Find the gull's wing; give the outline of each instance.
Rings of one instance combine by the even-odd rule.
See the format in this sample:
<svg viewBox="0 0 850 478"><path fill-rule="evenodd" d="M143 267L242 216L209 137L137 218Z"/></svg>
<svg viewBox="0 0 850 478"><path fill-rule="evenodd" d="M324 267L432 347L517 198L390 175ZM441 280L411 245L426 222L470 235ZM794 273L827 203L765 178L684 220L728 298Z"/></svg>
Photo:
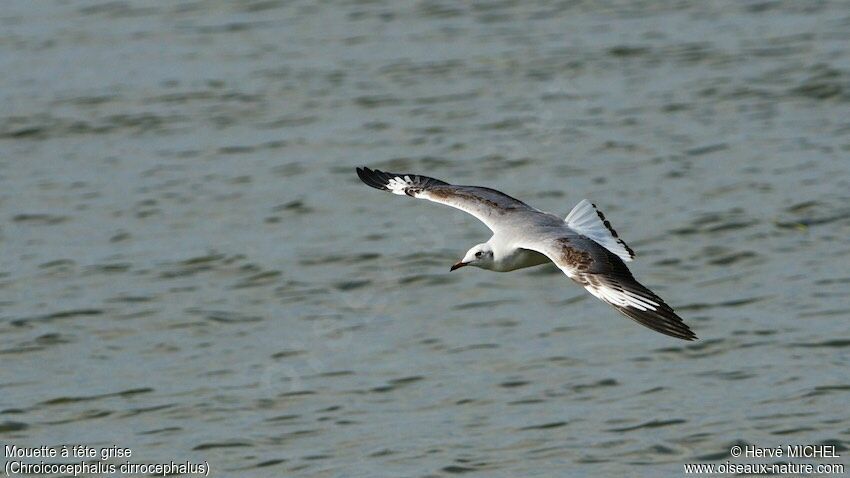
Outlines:
<svg viewBox="0 0 850 478"><path fill-rule="evenodd" d="M598 243L618 256L624 261L629 262L634 259L635 253L618 235L601 211L592 203L586 199L582 199L569 213L565 220L569 227Z"/></svg>
<svg viewBox="0 0 850 478"><path fill-rule="evenodd" d="M587 289L591 294L614 307L624 315L649 328L663 334L686 340L693 340L697 337L675 312L660 298L650 290L636 281L620 257L587 237L575 234L562 234L550 233L541 236L539 240L521 245L521 247L534 250L545 255L557 265L567 276Z"/></svg>
<svg viewBox="0 0 850 478"><path fill-rule="evenodd" d="M389 191L395 194L425 199L459 209L474 216L484 223L488 228L495 232L500 218L509 212L522 211L538 211L518 200L496 190L484 187L452 185L440 180L413 174L388 173L364 167L358 167L356 171L361 180L366 184L374 188Z"/></svg>

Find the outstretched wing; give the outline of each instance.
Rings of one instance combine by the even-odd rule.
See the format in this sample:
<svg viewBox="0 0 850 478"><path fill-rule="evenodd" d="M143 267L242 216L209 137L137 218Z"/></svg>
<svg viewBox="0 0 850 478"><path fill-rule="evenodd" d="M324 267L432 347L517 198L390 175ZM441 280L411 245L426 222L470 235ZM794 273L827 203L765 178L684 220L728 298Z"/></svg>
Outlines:
<svg viewBox="0 0 850 478"><path fill-rule="evenodd" d="M614 307L624 315L653 330L674 337L686 340L693 340L697 337L675 312L658 296L635 279L620 257L592 240L575 234L553 234L534 243L522 244L521 247L538 251L550 258L567 276L587 289L591 294Z"/></svg>
<svg viewBox="0 0 850 478"><path fill-rule="evenodd" d="M484 187L452 185L438 179L412 174L389 173L364 167L357 167L356 171L361 180L366 184L374 188L389 191L395 194L425 199L459 209L474 216L484 223L488 228L495 232L499 218L510 212L519 211L535 211L537 210L520 201L496 190Z"/></svg>
<svg viewBox="0 0 850 478"><path fill-rule="evenodd" d="M592 203L585 198L571 210L565 220L569 227L598 243L627 262L632 261L635 256L634 252L618 235L601 211Z"/></svg>

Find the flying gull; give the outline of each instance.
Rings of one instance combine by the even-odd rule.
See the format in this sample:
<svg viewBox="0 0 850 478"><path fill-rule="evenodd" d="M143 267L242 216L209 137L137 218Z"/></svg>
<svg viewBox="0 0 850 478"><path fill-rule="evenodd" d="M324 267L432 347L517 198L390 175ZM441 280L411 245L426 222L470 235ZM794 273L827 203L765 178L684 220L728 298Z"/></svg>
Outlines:
<svg viewBox="0 0 850 478"><path fill-rule="evenodd" d="M469 265L493 271L504 272L553 262L571 279L586 288L592 295L611 305L627 317L657 332L685 340L693 340L697 337L675 312L657 295L635 280L625 263L634 260L635 253L618 235L596 206L585 199L578 203L565 219L550 213L543 212L499 191L485 187L454 185L422 175L389 173L360 166L356 171L361 180L371 187L401 195L424 199L456 208L479 218L494 234L487 242L472 247L459 262L451 266L451 271Z"/></svg>

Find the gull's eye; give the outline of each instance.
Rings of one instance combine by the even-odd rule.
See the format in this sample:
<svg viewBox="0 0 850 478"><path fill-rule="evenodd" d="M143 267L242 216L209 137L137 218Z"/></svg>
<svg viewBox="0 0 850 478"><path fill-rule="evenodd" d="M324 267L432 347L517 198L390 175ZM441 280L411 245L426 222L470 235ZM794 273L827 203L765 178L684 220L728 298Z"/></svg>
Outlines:
<svg viewBox="0 0 850 478"><path fill-rule="evenodd" d="M475 256L476 258L480 258L481 257L483 253L482 251L477 251L479 252L476 252Z"/></svg>

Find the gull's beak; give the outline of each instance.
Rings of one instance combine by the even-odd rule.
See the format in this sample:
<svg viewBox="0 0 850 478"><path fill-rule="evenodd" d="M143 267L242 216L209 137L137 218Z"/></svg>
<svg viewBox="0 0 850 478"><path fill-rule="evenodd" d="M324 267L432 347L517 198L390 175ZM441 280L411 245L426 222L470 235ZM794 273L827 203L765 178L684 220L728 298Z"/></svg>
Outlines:
<svg viewBox="0 0 850 478"><path fill-rule="evenodd" d="M453 271L457 269L468 265L468 263L460 261L451 266L450 271Z"/></svg>

